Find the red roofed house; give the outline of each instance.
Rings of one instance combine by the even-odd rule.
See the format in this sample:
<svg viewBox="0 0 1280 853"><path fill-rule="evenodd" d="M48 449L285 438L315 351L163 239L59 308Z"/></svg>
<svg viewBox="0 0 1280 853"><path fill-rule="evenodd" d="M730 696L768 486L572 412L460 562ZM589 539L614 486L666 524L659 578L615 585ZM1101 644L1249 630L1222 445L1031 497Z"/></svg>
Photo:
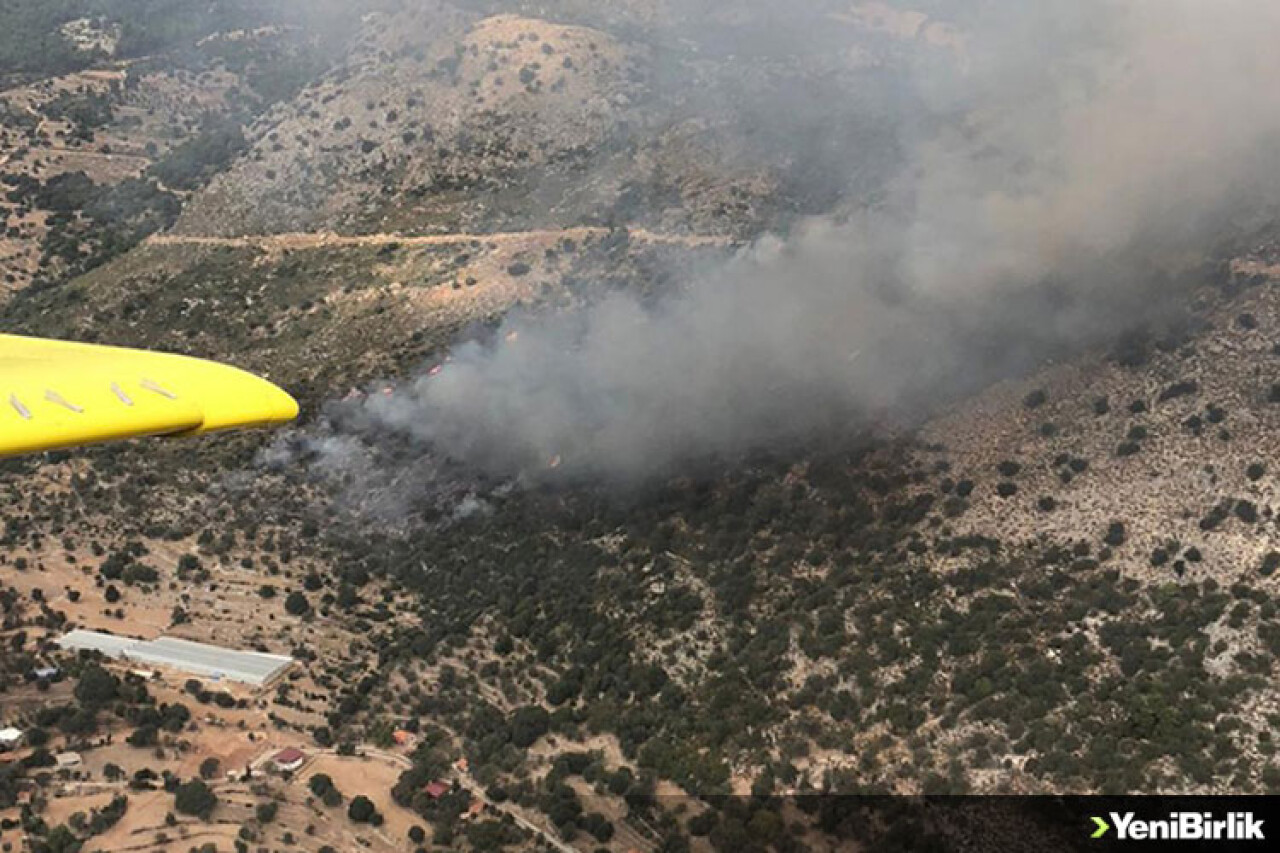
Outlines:
<svg viewBox="0 0 1280 853"><path fill-rule="evenodd" d="M271 761L278 770L291 772L300 768L306 759L307 755L297 748L289 747L276 754Z"/></svg>
<svg viewBox="0 0 1280 853"><path fill-rule="evenodd" d="M449 786L445 783L441 781L434 781L425 786L425 792L433 799L438 799L448 792Z"/></svg>

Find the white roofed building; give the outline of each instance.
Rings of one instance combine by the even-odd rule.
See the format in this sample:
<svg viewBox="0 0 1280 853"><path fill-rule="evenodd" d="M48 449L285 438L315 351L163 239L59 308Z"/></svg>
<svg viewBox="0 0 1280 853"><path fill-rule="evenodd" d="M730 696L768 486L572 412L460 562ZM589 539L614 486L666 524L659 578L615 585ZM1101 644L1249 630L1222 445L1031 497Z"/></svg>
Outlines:
<svg viewBox="0 0 1280 853"><path fill-rule="evenodd" d="M153 640L142 640L83 630L73 630L57 641L61 648L71 651L92 650L119 661L168 668L214 680L227 680L261 687L269 684L295 664L291 657L255 652L240 651L181 639L163 637Z"/></svg>

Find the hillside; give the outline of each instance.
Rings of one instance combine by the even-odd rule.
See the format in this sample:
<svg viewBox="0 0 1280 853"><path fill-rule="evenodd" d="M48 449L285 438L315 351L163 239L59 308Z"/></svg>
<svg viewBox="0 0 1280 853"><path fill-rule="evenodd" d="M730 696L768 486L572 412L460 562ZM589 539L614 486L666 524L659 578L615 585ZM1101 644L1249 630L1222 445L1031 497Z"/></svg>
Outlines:
<svg viewBox="0 0 1280 853"><path fill-rule="evenodd" d="M532 330L621 296L649 308L751 258L799 253L784 241L819 216L834 232L897 205L910 141L954 124L983 141L945 89L912 90L921 68L984 72L970 40L937 3L823 3L783 16L768 3L385 2L360 7L177 3L147 28L111 3L77 4L22 24L62 39L42 63L0 39L0 168L8 219L0 250L5 331L156 348L226 360L282 383L304 404L296 429L176 442L138 442L0 463L0 486L10 507L0 543L0 724L40 733L0 762L0 839L83 840L83 850L295 849L834 850L853 837L876 849L920 849L936 826L885 834L807 793L1268 793L1280 783L1271 731L1280 719L1276 440L1280 419L1280 266L1274 221L1253 219L1183 262L1152 315L1047 351L988 381L938 390L925 405L868 407L838 428L722 453L675 475L619 481L577 474L556 455L534 473L470 465L421 440L425 381L506 343L555 348ZM299 667L261 691L163 673L151 678L52 645L70 627L197 640L294 656ZM291 746L308 753L298 772L270 770L270 757ZM1047 843L1043 827L1013 828L1009 848ZM842 339L841 362L853 373L875 358ZM185 803L199 778L215 800L205 809ZM948 849L978 849L961 828L947 827ZM75 770L53 765L66 750L84 756ZM798 281L779 279L778 291L805 298Z"/></svg>

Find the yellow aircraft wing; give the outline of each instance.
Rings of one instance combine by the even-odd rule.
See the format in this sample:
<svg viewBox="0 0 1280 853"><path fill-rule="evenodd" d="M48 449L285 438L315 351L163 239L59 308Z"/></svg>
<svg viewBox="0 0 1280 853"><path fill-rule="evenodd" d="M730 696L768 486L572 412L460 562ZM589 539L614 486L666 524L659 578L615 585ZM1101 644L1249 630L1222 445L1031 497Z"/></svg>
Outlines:
<svg viewBox="0 0 1280 853"><path fill-rule="evenodd" d="M142 436L168 435L183 436L235 428L265 426L289 422L297 416L298 405L289 395L266 380L232 367L189 357L119 348L0 334L0 457Z"/></svg>

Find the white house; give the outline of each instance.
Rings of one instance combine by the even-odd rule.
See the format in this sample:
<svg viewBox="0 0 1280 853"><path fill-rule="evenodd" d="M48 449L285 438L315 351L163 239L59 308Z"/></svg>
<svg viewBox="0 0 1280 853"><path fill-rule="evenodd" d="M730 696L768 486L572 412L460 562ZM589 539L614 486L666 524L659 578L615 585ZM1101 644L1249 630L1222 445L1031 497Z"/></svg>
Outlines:
<svg viewBox="0 0 1280 853"><path fill-rule="evenodd" d="M82 758L80 754L75 752L64 752L56 755L55 760L58 768L71 768L80 766L82 763Z"/></svg>
<svg viewBox="0 0 1280 853"><path fill-rule="evenodd" d="M21 745L24 740L24 731L11 727L0 729L0 749L12 749Z"/></svg>

